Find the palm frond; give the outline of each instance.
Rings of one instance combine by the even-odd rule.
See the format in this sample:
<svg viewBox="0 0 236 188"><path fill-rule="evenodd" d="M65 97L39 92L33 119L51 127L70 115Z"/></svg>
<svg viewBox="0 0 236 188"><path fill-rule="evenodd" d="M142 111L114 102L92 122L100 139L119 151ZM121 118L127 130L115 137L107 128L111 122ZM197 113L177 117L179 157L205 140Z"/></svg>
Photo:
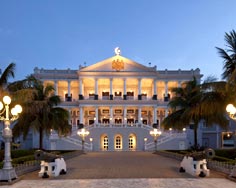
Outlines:
<svg viewBox="0 0 236 188"><path fill-rule="evenodd" d="M8 66L3 72L0 78L0 87L3 87L3 85L7 84L9 78L12 77L14 78L15 74L14 73L16 64L15 66L15 63L10 63Z"/></svg>

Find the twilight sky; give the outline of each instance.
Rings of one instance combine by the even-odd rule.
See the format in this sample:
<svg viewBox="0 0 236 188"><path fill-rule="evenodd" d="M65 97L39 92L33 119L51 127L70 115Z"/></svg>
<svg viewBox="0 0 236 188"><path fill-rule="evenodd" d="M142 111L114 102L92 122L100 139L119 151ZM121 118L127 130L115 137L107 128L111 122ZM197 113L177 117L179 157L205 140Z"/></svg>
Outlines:
<svg viewBox="0 0 236 188"><path fill-rule="evenodd" d="M159 70L169 69L170 70L182 69L183 70L200 68L202 74L204 74L204 78L211 75L221 79L223 64L223 60L218 56L215 46L225 49L226 45L224 38L225 32L228 32L236 28L236 0L119 0L117 1L111 0L0 0L0 67L3 71L11 62L16 62L16 75L14 80L22 79L31 74L35 67L49 69L78 69L79 65L85 65L90 65L110 57L114 55L114 48L119 46L121 50L121 55L144 65L149 66L150 61L152 66L156 65Z"/></svg>

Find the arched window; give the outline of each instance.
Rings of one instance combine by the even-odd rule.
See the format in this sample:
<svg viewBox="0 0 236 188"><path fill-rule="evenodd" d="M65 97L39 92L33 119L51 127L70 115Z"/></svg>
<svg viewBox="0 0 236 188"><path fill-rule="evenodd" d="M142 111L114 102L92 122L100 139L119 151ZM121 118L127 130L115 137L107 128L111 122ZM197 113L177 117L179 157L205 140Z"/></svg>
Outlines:
<svg viewBox="0 0 236 188"><path fill-rule="evenodd" d="M132 133L129 137L129 144L128 142L129 146L129 150L135 150L136 148L136 136L133 134Z"/></svg>
<svg viewBox="0 0 236 188"><path fill-rule="evenodd" d="M134 138L131 136L129 136L129 150L133 150L134 148Z"/></svg>
<svg viewBox="0 0 236 188"><path fill-rule="evenodd" d="M103 150L108 150L108 136L104 136L103 139Z"/></svg>
<svg viewBox="0 0 236 188"><path fill-rule="evenodd" d="M121 135L120 137L119 135L115 137L115 150L121 150L122 148L122 140Z"/></svg>

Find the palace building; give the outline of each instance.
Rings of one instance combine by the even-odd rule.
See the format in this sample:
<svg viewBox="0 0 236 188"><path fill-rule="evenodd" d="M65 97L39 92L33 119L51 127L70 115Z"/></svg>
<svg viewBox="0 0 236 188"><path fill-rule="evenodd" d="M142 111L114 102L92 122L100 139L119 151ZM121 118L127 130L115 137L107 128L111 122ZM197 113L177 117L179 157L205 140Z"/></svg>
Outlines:
<svg viewBox="0 0 236 188"><path fill-rule="evenodd" d="M123 151L134 150L138 151L143 150L150 150L154 148L154 139L150 133L153 127L162 130L161 123L169 113L168 102L173 96L171 92L171 88L176 87L181 87L182 83L191 80L194 76L199 83L202 76L198 68L190 70L158 70L158 66L146 66L122 56L119 48L116 48L114 56L96 63L89 66L79 66L79 70L70 70L72 69L61 70L55 69L51 70L35 68L33 75L45 84L52 84L55 88L55 94L60 96L62 101L60 107L67 109L70 113L70 117L72 133L70 136L59 138L53 131L46 144L49 149L81 149L82 144L81 137L76 133L82 127L89 131L89 135L85 137L84 147L86 150L101 151L107 150L110 151L122 150ZM189 141L185 132L175 132L170 130L162 132L157 141L157 147L161 149L184 149L189 147Z"/></svg>

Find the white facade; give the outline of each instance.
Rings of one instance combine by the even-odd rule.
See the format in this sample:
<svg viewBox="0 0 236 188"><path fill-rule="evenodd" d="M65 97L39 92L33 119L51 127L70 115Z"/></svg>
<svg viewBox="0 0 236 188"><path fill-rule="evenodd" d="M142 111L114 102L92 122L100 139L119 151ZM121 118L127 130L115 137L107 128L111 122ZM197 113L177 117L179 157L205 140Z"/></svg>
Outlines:
<svg viewBox="0 0 236 188"><path fill-rule="evenodd" d="M183 82L190 80L195 76L199 83L202 76L199 69L191 70L158 70L156 66L152 67L147 67L124 57L118 53L114 56L89 66L84 67L80 66L78 70L57 70L34 69L34 76L43 81L45 85L50 84L54 85L55 89L55 94L60 96L63 102L59 105L69 111L71 115L72 134L70 137L61 139L53 139L53 143L51 143L51 149L63 149L59 147L70 147L72 149L79 149L80 139L76 134L76 130L83 126L89 130L90 134L85 141L85 149L87 143L87 149L91 148L95 150L144 150L146 145L151 144L153 140L149 133L153 126L162 129L161 122L168 115L169 111L167 105L170 98L172 97L171 88L176 87L180 87ZM63 142L68 142L68 146L63 146ZM177 143L177 147L182 144ZM92 137L92 141L88 140ZM147 141L143 140L147 137Z"/></svg>

